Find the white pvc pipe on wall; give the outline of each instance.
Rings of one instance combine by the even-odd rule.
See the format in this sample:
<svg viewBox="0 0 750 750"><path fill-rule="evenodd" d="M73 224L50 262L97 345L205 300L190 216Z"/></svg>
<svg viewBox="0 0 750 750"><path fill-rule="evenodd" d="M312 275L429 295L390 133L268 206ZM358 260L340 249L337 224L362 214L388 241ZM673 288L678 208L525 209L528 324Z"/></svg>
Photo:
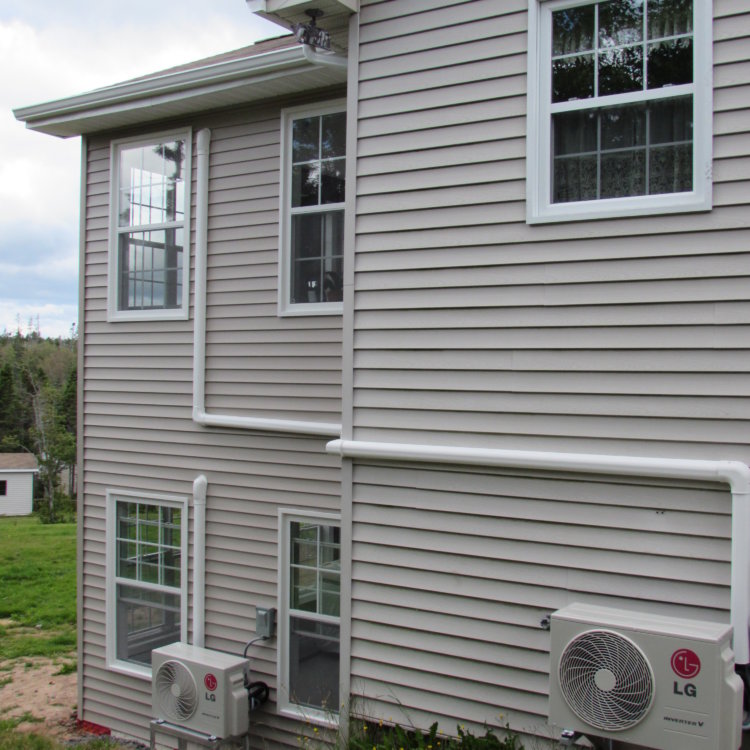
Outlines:
<svg viewBox="0 0 750 750"><path fill-rule="evenodd" d="M209 129L201 129L196 135L197 149L196 165L197 169L195 228L195 287L194 320L193 387L193 421L203 426L315 435L328 437L341 436L341 424L297 420L275 419L259 417L213 414L207 414L205 406L206 315L208 186L210 143L211 133Z"/></svg>
<svg viewBox="0 0 750 750"><path fill-rule="evenodd" d="M347 458L355 458L532 469L694 480L725 483L729 485L732 497L731 581L730 620L734 630L734 650L736 664L750 664L750 646L748 634L748 625L750 621L750 468L739 461L717 461L526 451L470 448L466 447L386 443L338 439L327 443L327 451Z"/></svg>
<svg viewBox="0 0 750 750"><path fill-rule="evenodd" d="M193 645L203 647L205 643L205 529L207 486L207 478L203 475L199 475L193 482L193 505L194 509L193 532Z"/></svg>

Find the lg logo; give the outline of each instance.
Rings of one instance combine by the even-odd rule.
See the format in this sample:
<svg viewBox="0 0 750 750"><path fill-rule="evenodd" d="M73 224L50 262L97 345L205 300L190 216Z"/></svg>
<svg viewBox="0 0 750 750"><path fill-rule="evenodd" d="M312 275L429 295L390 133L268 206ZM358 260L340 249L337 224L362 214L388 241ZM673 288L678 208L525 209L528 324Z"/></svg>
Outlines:
<svg viewBox="0 0 750 750"><path fill-rule="evenodd" d="M685 679L691 679L697 676L701 669L701 663L697 654L693 651L689 649L678 649L672 654L671 661L671 666L675 674L679 677ZM673 694L693 698L697 696L697 688L695 684L691 683L687 683L683 686L676 680L674 680Z"/></svg>
<svg viewBox="0 0 750 750"><path fill-rule="evenodd" d="M701 668L701 663L699 658L696 653L689 649L679 649L672 654L671 661L671 665L674 672L680 677L685 679L689 679L697 676Z"/></svg>
<svg viewBox="0 0 750 750"><path fill-rule="evenodd" d="M214 692L218 686L218 682L215 676L211 673L207 673L204 678L204 684L207 691L205 695L206 700L213 702L217 701Z"/></svg>

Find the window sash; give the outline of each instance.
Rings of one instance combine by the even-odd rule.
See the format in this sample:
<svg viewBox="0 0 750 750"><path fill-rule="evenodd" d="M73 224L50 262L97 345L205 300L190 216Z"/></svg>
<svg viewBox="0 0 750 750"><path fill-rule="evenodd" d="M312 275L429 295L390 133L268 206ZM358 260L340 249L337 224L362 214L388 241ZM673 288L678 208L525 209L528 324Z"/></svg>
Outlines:
<svg viewBox="0 0 750 750"><path fill-rule="evenodd" d="M107 614L106 625L107 665L109 669L148 679L151 675L150 658L151 649L187 638L187 559L188 521L187 498L117 490L107 490ZM155 569L159 572L154 576L142 576L137 562L156 554ZM124 571L120 568L124 559L136 564ZM176 583L166 583L173 576Z"/></svg>
<svg viewBox="0 0 750 750"><path fill-rule="evenodd" d="M280 237L278 307L280 316L341 314L343 310L343 270L345 233L344 222L329 218L339 213L344 216L346 201L342 199L347 179L346 134L342 121L331 116L343 116L345 124L345 101L339 100L316 105L290 108L282 111L281 126L281 203L279 231ZM305 218L311 219L316 216L322 217L320 222L328 227L321 238L299 234ZM319 252L313 253L311 247L320 244ZM295 122L301 125L295 136ZM317 131L313 137L312 128Z"/></svg>
<svg viewBox="0 0 750 750"><path fill-rule="evenodd" d="M646 42L652 43L693 36L693 83L552 103L552 12L564 8L594 5L593 0L529 0L529 90L527 120L527 222L533 224L587 219L662 214L711 209L712 79L711 45L712 11L709 3L694 2L692 28L688 35L676 34ZM579 110L586 111L679 98L693 96L692 190L554 203L553 182L552 118L554 114Z"/></svg>
<svg viewBox="0 0 750 750"><path fill-rule="evenodd" d="M190 129L151 134L138 138L113 141L111 148L111 197L108 319L116 320L163 319L168 320L185 319L188 314L190 201L192 165L192 137ZM157 264L147 272L135 266L135 252L151 245L158 245L163 251L164 263L157 261L159 254L153 259ZM177 161L158 155L150 165L141 153L160 146L175 146L179 143L182 150ZM176 163L175 173L171 175L164 165ZM163 235L162 239L153 239L158 232Z"/></svg>
<svg viewBox="0 0 750 750"><path fill-rule="evenodd" d="M320 572L340 575L341 554L340 516L332 514L320 514L279 510L279 681L278 702L279 712L327 723L337 720L340 672L340 615L325 614L321 609L320 590L316 588L314 609L301 609L293 606L293 569L312 571L317 577ZM316 688L304 669L320 669L326 676ZM304 692L309 691L307 695L295 695L295 691Z"/></svg>

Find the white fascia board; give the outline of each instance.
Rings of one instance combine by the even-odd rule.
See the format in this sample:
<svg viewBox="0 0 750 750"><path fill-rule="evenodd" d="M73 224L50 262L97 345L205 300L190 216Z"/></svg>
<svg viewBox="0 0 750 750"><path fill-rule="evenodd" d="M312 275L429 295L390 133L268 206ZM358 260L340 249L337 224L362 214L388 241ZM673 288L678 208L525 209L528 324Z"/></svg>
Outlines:
<svg viewBox="0 0 750 750"><path fill-rule="evenodd" d="M202 96L230 92L240 86L248 86L281 77L298 75L301 71L314 67L306 60L302 46L295 46L243 58L121 83L108 87L50 102L14 109L15 118L26 123L27 128L65 137L93 131L96 127L86 127L105 116L148 108L151 120L158 115L158 107L165 107L164 116L169 116L168 105ZM104 122L105 126L113 127L114 123ZM324 81L323 85L329 85L330 81Z"/></svg>

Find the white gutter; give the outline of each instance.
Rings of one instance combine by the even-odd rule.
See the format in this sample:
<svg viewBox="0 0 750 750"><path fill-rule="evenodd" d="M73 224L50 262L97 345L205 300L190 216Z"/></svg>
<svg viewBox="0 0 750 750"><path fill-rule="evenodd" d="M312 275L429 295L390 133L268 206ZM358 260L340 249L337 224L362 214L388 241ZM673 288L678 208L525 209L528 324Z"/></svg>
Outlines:
<svg viewBox="0 0 750 750"><path fill-rule="evenodd" d="M13 112L17 119L31 123L43 117L47 119L87 111L94 107L104 108L145 97L151 98L161 95L207 85L232 82L299 65L304 57L297 47L292 46L267 52L180 70L175 70L115 84L88 92L44 103L17 108Z"/></svg>
<svg viewBox="0 0 750 750"><path fill-rule="evenodd" d="M317 51L310 45L306 44L302 44L303 53L306 60L313 64L332 66L346 69L348 66L348 58L344 56L333 53L322 53Z"/></svg>
<svg viewBox="0 0 750 750"><path fill-rule="evenodd" d="M207 413L205 406L206 315L208 182L209 164L210 130L202 129L197 134L197 171L195 233L195 296L194 319L193 386L193 421L203 426L325 436L338 437L341 433L341 424L332 423L214 414Z"/></svg>
<svg viewBox="0 0 750 750"><path fill-rule="evenodd" d="M733 627L735 660L737 664L750 664L750 640L748 634L750 619L750 468L740 461L717 461L509 450L485 449L451 446L423 445L371 442L339 439L328 443L327 452L343 457L370 459L533 469L693 480L725 483L729 485L732 496L732 524L730 620Z"/></svg>
<svg viewBox="0 0 750 750"><path fill-rule="evenodd" d="M203 475L199 475L193 482L193 504L194 508L193 531L193 645L204 647L205 643L205 552L206 548L205 531L205 522L207 487L207 478Z"/></svg>

